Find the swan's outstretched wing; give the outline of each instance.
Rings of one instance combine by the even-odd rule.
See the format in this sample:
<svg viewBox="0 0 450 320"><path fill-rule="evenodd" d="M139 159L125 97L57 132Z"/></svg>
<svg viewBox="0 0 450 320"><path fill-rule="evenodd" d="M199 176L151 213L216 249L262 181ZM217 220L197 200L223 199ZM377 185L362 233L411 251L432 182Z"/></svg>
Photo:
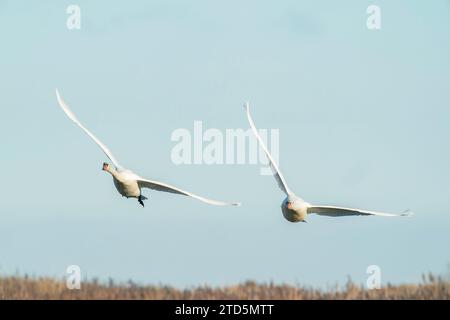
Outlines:
<svg viewBox="0 0 450 320"><path fill-rule="evenodd" d="M313 213L324 216L338 217L345 216L353 216L357 215L370 216L372 215L377 216L391 217L400 216L412 216L412 212L406 211L400 214L384 213L358 209L346 208L342 207L326 206L315 206L313 205L307 208L308 215Z"/></svg>
<svg viewBox="0 0 450 320"><path fill-rule="evenodd" d="M229 206L227 205L235 206L239 206L241 203L230 203L219 201L208 199L191 193L170 185L156 181L149 180L141 178L137 180L139 187L143 188L147 188L159 191L167 192L182 195L191 197L212 205L223 206Z"/></svg>
<svg viewBox="0 0 450 320"><path fill-rule="evenodd" d="M58 102L60 106L69 118L79 126L87 135L93 139L96 143L103 151L106 155L118 169L122 169L118 162L109 149L95 136L86 128L81 124L75 115L70 109L69 107L61 97L59 93L58 89L56 89L56 94Z"/></svg>
<svg viewBox="0 0 450 320"><path fill-rule="evenodd" d="M287 195L291 194L291 192L278 166L272 157L265 145L257 130L250 114L250 108L248 103L245 103L244 107L245 107L247 113L247 117L251 128L258 141L269 160L270 166L274 174L274 176L277 181L278 185L283 192Z"/></svg>

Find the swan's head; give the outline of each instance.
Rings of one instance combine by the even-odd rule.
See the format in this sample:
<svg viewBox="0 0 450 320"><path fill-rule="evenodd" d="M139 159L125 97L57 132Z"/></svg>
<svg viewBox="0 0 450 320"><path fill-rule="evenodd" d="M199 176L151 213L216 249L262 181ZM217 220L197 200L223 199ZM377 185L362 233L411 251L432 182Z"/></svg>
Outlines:
<svg viewBox="0 0 450 320"><path fill-rule="evenodd" d="M109 171L110 167L108 163L104 162L106 163L103 163L103 165L102 170L105 171Z"/></svg>
<svg viewBox="0 0 450 320"><path fill-rule="evenodd" d="M300 201L295 200L291 200L287 199L284 204L285 208L287 208L289 210L296 211L302 208L303 207L303 203Z"/></svg>
<svg viewBox="0 0 450 320"><path fill-rule="evenodd" d="M290 195L285 198L283 202L281 207L283 215L288 221L293 222L300 222L298 221L306 222L305 217L306 219L307 213L308 204L302 199L294 195Z"/></svg>
<svg viewBox="0 0 450 320"><path fill-rule="evenodd" d="M282 207L289 210L297 212L302 212L307 209L310 205L310 204L306 202L301 198L293 194L291 194L285 198L282 204Z"/></svg>
<svg viewBox="0 0 450 320"><path fill-rule="evenodd" d="M285 208L295 211L303 207L305 202L301 199L294 195L290 195L285 199L283 204Z"/></svg>

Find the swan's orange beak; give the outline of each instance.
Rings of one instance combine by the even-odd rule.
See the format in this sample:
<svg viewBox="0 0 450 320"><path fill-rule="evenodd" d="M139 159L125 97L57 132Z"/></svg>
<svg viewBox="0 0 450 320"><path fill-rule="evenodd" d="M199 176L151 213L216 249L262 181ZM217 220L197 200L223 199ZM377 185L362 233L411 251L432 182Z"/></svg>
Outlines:
<svg viewBox="0 0 450 320"><path fill-rule="evenodd" d="M288 201L287 206L288 209L292 209L292 204L293 203L289 202Z"/></svg>
<svg viewBox="0 0 450 320"><path fill-rule="evenodd" d="M109 167L110 166L106 163L103 163L103 165L102 170L107 171Z"/></svg>

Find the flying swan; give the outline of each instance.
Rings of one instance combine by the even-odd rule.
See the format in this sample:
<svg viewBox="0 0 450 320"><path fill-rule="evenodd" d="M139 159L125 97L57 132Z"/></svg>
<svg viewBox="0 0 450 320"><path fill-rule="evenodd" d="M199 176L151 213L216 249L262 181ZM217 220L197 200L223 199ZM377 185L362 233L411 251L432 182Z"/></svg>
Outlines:
<svg viewBox="0 0 450 320"><path fill-rule="evenodd" d="M270 166L280 189L286 194L286 198L282 202L281 207L283 215L289 222L307 222L306 219L308 214L318 214L318 215L334 217L363 215L361 216L382 216L386 217L403 216L408 216L413 214L407 211L400 214L396 214L377 212L365 210L341 207L317 205L312 205L296 195L290 190L279 168L266 147L257 130L250 114L250 108L248 102L244 106L246 110L247 116L250 126L260 145L269 160Z"/></svg>
<svg viewBox="0 0 450 320"><path fill-rule="evenodd" d="M58 90L56 88L56 95L58 103L67 116L81 128L103 151L110 160L114 164L115 168L107 163L103 163L102 169L108 172L112 175L114 184L118 192L123 196L129 198L137 198L139 203L144 207L144 202L142 202L148 198L142 195L141 188L148 188L154 190L172 193L191 197L212 205L222 206L231 205L236 206L241 204L237 203L230 203L208 199L183 190L165 183L146 179L121 166L106 145L105 145L84 126L80 122L61 97Z"/></svg>

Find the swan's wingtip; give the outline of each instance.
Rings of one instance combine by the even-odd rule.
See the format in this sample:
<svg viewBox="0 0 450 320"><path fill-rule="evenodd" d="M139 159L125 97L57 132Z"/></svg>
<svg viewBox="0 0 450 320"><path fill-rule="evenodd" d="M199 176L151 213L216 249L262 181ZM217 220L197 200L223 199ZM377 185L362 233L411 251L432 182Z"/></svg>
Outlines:
<svg viewBox="0 0 450 320"><path fill-rule="evenodd" d="M406 210L400 214L401 216L410 217L414 215L414 212L413 212L408 209L409 210Z"/></svg>

